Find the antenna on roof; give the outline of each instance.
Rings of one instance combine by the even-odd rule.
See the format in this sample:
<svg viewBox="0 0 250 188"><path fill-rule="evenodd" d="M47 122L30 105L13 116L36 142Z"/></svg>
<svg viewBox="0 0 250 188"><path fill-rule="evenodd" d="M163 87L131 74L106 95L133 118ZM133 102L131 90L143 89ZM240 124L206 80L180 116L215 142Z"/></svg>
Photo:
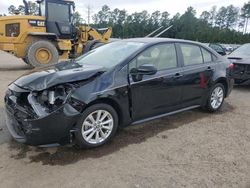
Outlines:
<svg viewBox="0 0 250 188"><path fill-rule="evenodd" d="M170 26L155 36L153 37L157 37L156 38L160 36L173 27L173 25Z"/></svg>
<svg viewBox="0 0 250 188"><path fill-rule="evenodd" d="M153 31L153 32L146 36L144 37L150 37L157 32L163 28L163 26L161 26L161 27Z"/></svg>

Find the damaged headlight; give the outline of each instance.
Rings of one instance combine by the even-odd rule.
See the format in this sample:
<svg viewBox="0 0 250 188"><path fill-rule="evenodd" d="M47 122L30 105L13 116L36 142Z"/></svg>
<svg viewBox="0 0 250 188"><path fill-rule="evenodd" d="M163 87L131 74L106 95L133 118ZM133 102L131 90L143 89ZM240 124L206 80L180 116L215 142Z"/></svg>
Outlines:
<svg viewBox="0 0 250 188"><path fill-rule="evenodd" d="M44 90L40 95L40 101L46 104L47 105L59 106L63 104L67 98L67 97L70 93L72 89L68 87L64 86L60 85L62 86L59 86L52 88L48 90Z"/></svg>
<svg viewBox="0 0 250 188"><path fill-rule="evenodd" d="M29 102L36 114L40 117L41 117L45 116L61 107L67 100L71 93L73 89L73 88L68 85L59 85L40 92L33 92L29 94L28 99Z"/></svg>

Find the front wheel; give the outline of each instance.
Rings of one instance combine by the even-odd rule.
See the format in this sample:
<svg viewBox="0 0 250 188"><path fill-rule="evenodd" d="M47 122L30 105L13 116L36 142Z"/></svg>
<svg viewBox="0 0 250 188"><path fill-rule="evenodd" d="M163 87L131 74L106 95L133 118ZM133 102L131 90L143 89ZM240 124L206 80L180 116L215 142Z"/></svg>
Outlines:
<svg viewBox="0 0 250 188"><path fill-rule="evenodd" d="M77 131L75 136L76 138L76 146L80 147L81 148L92 148L100 146L106 143L115 135L118 125L118 116L116 112L110 105L104 104L96 104L86 109L83 114L82 118L80 122L77 126L78 131Z"/></svg>
<svg viewBox="0 0 250 188"><path fill-rule="evenodd" d="M223 84L219 83L216 84L211 88L207 102L206 109L210 112L214 112L219 110L223 104L225 96L225 88Z"/></svg>

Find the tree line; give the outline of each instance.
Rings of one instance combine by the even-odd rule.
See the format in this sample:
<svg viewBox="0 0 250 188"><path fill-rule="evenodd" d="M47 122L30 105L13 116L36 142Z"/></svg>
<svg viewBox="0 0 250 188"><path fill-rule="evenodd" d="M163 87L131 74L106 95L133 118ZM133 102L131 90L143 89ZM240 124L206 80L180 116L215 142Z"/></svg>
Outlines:
<svg viewBox="0 0 250 188"><path fill-rule="evenodd" d="M178 13L171 17L167 11L162 12L156 11L150 14L148 11L135 12L130 14L125 9L121 10L117 8L112 11L109 6L105 5L97 13L93 15L93 22L92 27L100 28L109 26L113 28L113 38L124 38L143 37L162 26L165 28L172 25L172 28L163 34L161 37L177 38L193 40L202 42L225 43L245 43L250 42L250 34L247 33L250 16L250 1L240 8L231 5L218 8L214 6L208 11L203 11L201 15L198 18L196 11L193 7L188 7L184 14L180 14ZM12 5L8 8L9 14L24 14L24 6L20 5L16 7ZM33 15L37 15L39 11L37 4L30 1L28 2L29 8L29 12ZM79 12L75 12L73 16L75 25L80 25L84 20Z"/></svg>
<svg viewBox="0 0 250 188"><path fill-rule="evenodd" d="M104 27L111 26L113 29L113 37L120 38L143 37L162 26L165 27L171 26L173 27L161 36L165 37L187 39L203 42L234 43L245 43L250 42L250 36L247 32L250 15L250 1L241 8L236 7L232 5L225 7L224 6L218 9L216 6L212 7L210 11L203 11L199 18L197 15L196 10L192 7L188 7L185 13L181 15L178 13L171 17L167 11L164 12L156 11L151 14L146 11L137 12L130 14L125 10L116 9L112 10L105 4L100 11L93 16L93 20L94 22L93 27Z"/></svg>

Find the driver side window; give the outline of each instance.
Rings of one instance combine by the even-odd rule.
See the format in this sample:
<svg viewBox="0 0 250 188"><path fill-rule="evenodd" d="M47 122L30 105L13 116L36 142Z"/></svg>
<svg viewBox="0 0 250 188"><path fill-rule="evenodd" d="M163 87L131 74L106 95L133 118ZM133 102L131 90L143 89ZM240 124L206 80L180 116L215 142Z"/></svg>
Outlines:
<svg viewBox="0 0 250 188"><path fill-rule="evenodd" d="M153 46L147 49L139 55L131 62L129 68L131 72L132 69L136 69L140 66L146 64L150 64L154 65L157 69L158 71L167 69L176 68L177 66L177 57L175 47L175 45L171 43L169 44L161 44Z"/></svg>

